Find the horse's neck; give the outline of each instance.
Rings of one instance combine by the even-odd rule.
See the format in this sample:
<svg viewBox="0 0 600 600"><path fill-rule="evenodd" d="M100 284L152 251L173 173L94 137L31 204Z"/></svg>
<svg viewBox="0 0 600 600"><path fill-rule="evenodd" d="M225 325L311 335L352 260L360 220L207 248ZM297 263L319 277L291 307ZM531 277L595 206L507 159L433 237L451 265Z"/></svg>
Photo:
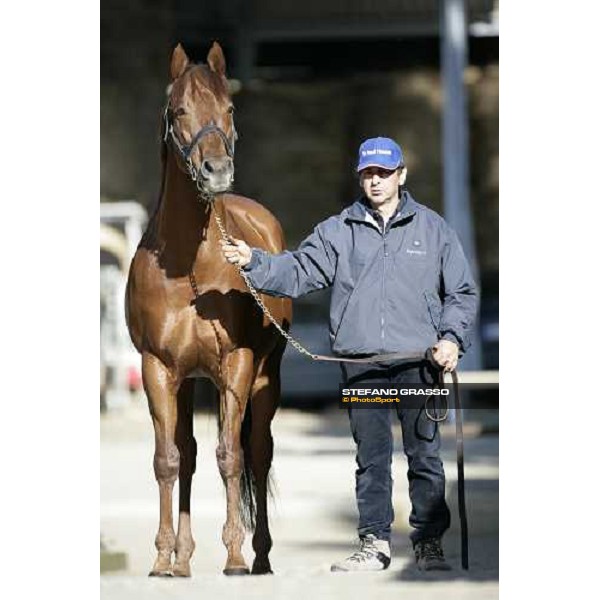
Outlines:
<svg viewBox="0 0 600 600"><path fill-rule="evenodd" d="M210 214L210 208L199 200L195 185L189 178L178 166L173 156L169 153L165 162L164 183L159 207L156 214L156 239L162 260L171 269L182 275L190 271L196 258L200 244L207 244L207 232Z"/></svg>

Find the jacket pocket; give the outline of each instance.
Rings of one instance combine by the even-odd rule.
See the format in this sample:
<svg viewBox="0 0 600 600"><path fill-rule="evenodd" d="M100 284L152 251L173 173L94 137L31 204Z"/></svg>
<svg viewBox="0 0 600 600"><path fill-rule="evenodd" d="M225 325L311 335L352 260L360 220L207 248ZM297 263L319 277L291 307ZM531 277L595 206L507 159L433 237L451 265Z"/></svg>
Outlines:
<svg viewBox="0 0 600 600"><path fill-rule="evenodd" d="M428 292L424 292L424 295L431 323L438 334L440 330L440 324L442 313L442 305L439 297L435 294Z"/></svg>

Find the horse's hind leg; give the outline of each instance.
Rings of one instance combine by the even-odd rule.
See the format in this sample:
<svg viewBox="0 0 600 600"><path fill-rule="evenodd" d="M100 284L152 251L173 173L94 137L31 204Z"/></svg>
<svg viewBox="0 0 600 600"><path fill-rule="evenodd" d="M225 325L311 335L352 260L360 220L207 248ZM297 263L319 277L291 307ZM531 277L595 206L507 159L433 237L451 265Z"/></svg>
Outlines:
<svg viewBox="0 0 600 600"><path fill-rule="evenodd" d="M175 576L186 577L191 576L190 559L195 548L195 544L192 536L190 506L192 477L195 471L196 465L197 446L193 434L193 405L194 379L185 379L181 384L177 396L177 412L176 443L180 456L179 479L179 518L175 552L176 558L172 571Z"/></svg>
<svg viewBox="0 0 600 600"><path fill-rule="evenodd" d="M279 367L281 352L278 357L272 355L260 365L251 393L252 425L250 439L252 470L255 478L256 488L256 526L252 543L255 554L255 558L252 569L252 574L265 574L272 573L269 558L272 542L269 530L267 504L267 491L268 476L272 461L273 453L273 442L270 426L280 399L280 380Z"/></svg>
<svg viewBox="0 0 600 600"><path fill-rule="evenodd" d="M172 576L171 557L176 545L176 539L173 526L172 497L174 483L178 476L180 459L179 451L175 443L175 432L177 420L177 393L179 382L156 356L144 352L142 356L142 371L144 387L147 395L155 432L155 444L154 469L159 488L160 502L160 518L159 529L154 542L158 552L155 563L149 576Z"/></svg>

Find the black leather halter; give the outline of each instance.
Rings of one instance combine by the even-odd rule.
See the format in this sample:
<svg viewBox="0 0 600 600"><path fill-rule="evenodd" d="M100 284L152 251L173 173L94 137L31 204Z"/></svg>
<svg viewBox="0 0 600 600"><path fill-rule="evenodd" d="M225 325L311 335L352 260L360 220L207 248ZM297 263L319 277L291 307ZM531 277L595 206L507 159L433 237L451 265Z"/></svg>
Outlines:
<svg viewBox="0 0 600 600"><path fill-rule="evenodd" d="M233 161L235 148L235 142L238 137L234 124L231 138L228 138L225 132L212 121L200 129L194 136L190 144L188 145L181 144L175 133L172 122L170 104L167 104L164 113L164 135L163 140L166 144L171 139L174 146L185 163L191 178L195 182L199 191L203 192L202 179L199 172L195 167L191 158L192 153L203 137L212 133L216 134L222 139L227 154Z"/></svg>

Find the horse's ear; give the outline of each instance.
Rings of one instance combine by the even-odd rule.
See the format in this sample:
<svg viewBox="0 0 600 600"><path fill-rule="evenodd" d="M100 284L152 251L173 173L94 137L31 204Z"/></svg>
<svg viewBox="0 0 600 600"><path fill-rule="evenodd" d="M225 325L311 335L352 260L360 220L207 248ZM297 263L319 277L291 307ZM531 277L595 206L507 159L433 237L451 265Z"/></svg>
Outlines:
<svg viewBox="0 0 600 600"><path fill-rule="evenodd" d="M170 73L172 81L173 81L182 75L189 63L189 59L180 43L178 44L173 51L171 58L170 69Z"/></svg>
<svg viewBox="0 0 600 600"><path fill-rule="evenodd" d="M207 57L207 62L211 70L216 73L222 76L225 76L226 65L224 55L221 47L218 42L214 41Z"/></svg>

